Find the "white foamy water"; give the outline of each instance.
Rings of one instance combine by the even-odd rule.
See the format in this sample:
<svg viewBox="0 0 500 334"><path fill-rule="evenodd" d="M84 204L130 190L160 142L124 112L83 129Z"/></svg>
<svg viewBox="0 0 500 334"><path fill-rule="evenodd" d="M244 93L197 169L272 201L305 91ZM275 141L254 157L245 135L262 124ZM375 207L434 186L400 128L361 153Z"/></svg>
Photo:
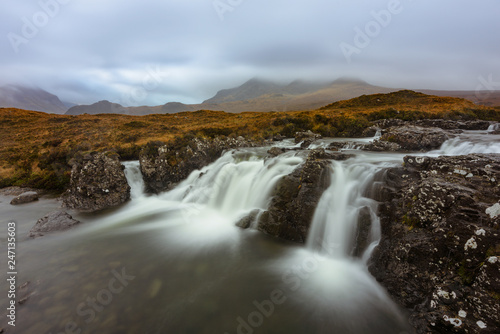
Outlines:
<svg viewBox="0 0 500 334"><path fill-rule="evenodd" d="M429 152L429 155L464 155L476 153L500 153L500 141L498 141L498 136L491 135L490 138L486 138L486 141L471 141L465 140L459 137L448 140L442 145L440 149L433 151Z"/></svg>
<svg viewBox="0 0 500 334"><path fill-rule="evenodd" d="M215 162L192 174L172 190L157 195L145 194L138 162L124 162L125 171L131 190L131 200L122 207L92 215L76 215L84 223L70 231L33 240L19 239L20 275L23 281L40 282L35 296L19 309L19 331L23 333L61 332L69 321L75 321L83 332L121 333L125 332L164 333L232 333L245 332L241 321L254 324L261 305L271 308L267 302L276 290L280 291L283 303L274 305L272 315L262 317L262 323L247 330L256 333L342 333L397 334L409 332L404 316L366 269L366 262L380 239L380 223L376 215L378 203L368 195L376 182L378 173L388 167L402 165L404 153L350 151L357 156L346 161L331 161L331 184L323 193L316 210L306 245L283 243L251 229L242 230L234 224L251 212L261 212L266 210L277 182L304 162L305 153L291 151L274 158L268 158L265 147L228 152ZM500 135L489 135L484 131L465 133L444 143L439 150L416 155L456 155L472 153L499 153ZM76 308L89 297L94 297L108 287L113 270L121 271L123 267L135 279L91 322L75 313ZM54 200L42 200L38 203L24 206L18 218L20 230L24 235L43 213L44 202L50 212L57 206ZM360 215L367 224L368 237L364 251L354 256L353 252ZM310 146L326 148L333 141L348 141L349 149L375 138L347 140L326 138ZM7 197L0 205L5 219L15 219ZM290 140L277 144L282 147L297 148L297 144Z"/></svg>

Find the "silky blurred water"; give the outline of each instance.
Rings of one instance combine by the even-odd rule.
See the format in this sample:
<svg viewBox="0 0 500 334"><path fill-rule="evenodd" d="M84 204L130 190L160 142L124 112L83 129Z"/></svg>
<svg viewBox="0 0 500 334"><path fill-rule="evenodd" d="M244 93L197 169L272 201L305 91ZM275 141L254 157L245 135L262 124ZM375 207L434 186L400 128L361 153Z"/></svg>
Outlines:
<svg viewBox="0 0 500 334"><path fill-rule="evenodd" d="M374 153L354 151L356 158L343 162L332 162L334 185L318 205L309 245L299 245L271 238L253 229L242 230L234 225L239 219L254 210L266 210L274 183L304 161L305 155L299 151L291 151L276 158L266 158L265 149L249 149L227 153L216 162L193 174L172 191L157 195L144 195L137 161L125 163L128 180L132 187L132 199L122 207L95 214L73 214L82 224L72 230L31 240L26 235L38 218L58 208L60 204L56 199L44 198L37 202L18 206L9 205L12 196L0 196L0 226L1 254L6 254L7 221L16 221L18 230L17 249L18 285L29 281L29 291L33 293L23 305L17 305L16 327L9 327L3 315L0 325L8 333L287 333L403 333L408 331L405 316L367 271L365 263L367 259L352 257L348 251L352 236L352 228L341 223L355 220L355 211L364 206L376 211L377 203L363 197L363 187L369 185L375 172L402 162L403 154ZM499 137L471 131L470 137L448 142L430 155L457 154L459 146L464 152L497 150ZM0 303L4 311L7 304L6 281L1 281ZM377 244L376 217L372 217L372 249ZM6 255L2 255L2 268L6 268Z"/></svg>

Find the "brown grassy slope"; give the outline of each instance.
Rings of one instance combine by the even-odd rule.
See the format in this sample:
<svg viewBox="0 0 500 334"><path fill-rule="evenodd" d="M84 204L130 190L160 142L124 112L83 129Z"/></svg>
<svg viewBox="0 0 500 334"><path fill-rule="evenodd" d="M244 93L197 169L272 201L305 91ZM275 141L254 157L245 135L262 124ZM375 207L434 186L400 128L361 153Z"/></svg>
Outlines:
<svg viewBox="0 0 500 334"><path fill-rule="evenodd" d="M353 99L334 103L318 110L285 112L248 112L237 114L218 111L203 111L137 116L111 114L66 116L9 108L0 109L0 187L12 185L21 185L61 191L68 185L70 171L69 163L71 159L78 159L92 151L114 150L120 154L123 159L137 159L140 148L150 141L171 142L175 140L179 146L186 137L198 136L213 137L218 135L231 136L244 136L256 139L268 138L278 133L292 137L296 131L311 130L326 136L358 136L373 120L390 117L403 119L438 118L500 120L500 108L494 109L475 105L467 100L452 98L435 97L409 91L402 91L397 93L368 95Z"/></svg>

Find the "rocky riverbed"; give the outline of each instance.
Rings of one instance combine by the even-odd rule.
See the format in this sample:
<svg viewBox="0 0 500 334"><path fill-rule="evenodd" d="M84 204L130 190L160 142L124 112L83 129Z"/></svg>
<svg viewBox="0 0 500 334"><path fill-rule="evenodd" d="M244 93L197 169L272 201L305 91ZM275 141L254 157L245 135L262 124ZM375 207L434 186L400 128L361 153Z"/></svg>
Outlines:
<svg viewBox="0 0 500 334"><path fill-rule="evenodd" d="M373 187L360 194L379 201L378 213L380 228L362 204L354 214L358 217L348 233L355 240L348 245L347 259L363 258L362 253L371 255L366 261L370 272L398 304L408 312L409 322L417 333L496 333L500 327L499 313L500 280L499 269L500 243L498 235L500 211L500 155L493 153L499 148L500 136L485 133L491 123L482 121L458 122L443 120L426 120L411 122L383 119L365 132L377 138L349 141L329 140L310 132L298 133L295 140L258 143L242 138L189 139L182 148L163 145L146 147L141 153L140 166L146 192L158 194L152 200L162 199L162 194L171 194L168 200L180 198L182 205L189 205L182 198L198 198L196 204L215 208L219 205L221 189L213 188L214 196L196 196L196 186L210 187L210 182L183 184L188 177L194 181L210 178L226 187L235 186L237 174L212 176L213 169L234 166L248 159L249 166L241 170L254 173L256 167L264 171L279 167L262 196L269 199L251 210L233 212L239 219L231 223L246 228L253 227L273 237L306 244L318 203L335 176L342 171L334 168L331 161L340 161L349 166L359 160L351 159L354 155L374 164ZM67 208L83 212L93 212L112 207L119 209L130 199L130 187L117 157L110 153L88 155L83 161L74 162L70 188L62 198ZM52 212L38 222L31 232L32 238L56 230L65 230L79 223L80 217L75 220L65 212ZM254 154L243 153L217 165L210 165L228 151L261 146L268 146ZM202 211L197 206L194 215L183 215L184 220L199 216ZM291 164L278 166L288 158ZM262 166L253 163L262 160ZM458 150L467 155L457 155Z"/></svg>

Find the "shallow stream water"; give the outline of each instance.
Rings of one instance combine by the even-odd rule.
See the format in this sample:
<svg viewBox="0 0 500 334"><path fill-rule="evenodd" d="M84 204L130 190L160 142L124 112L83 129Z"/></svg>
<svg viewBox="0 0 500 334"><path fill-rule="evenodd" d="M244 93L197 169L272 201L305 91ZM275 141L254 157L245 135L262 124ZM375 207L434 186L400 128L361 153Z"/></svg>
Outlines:
<svg viewBox="0 0 500 334"><path fill-rule="evenodd" d="M95 214L71 214L83 223L71 230L31 240L26 235L38 218L61 207L57 199L43 198L38 202L17 206L9 205L12 196L0 196L1 269L6 268L7 223L15 220L17 227L17 284L29 281L28 290L33 293L23 305L17 305L16 328L8 326L5 315L0 322L6 333L285 333L409 333L405 314L392 302L383 289L368 273L366 264L381 235L376 212L378 203L365 197L367 188L373 185L375 174L387 167L400 165L404 154L361 152L347 148L347 153L355 153L356 157L343 162L332 162L332 185L326 190L317 207L307 244L300 245L271 238L257 231L255 222L250 229L244 230L234 226L238 220L253 211L261 212L266 209L275 183L303 162L305 155L299 151L290 151L275 158L266 158L266 148L240 150L228 152L211 165L193 173L173 190L159 195L145 195L137 161L124 163L133 198L122 207ZM477 131L468 131L427 155L482 153L500 153L500 136ZM352 257L354 228L359 212L367 207L371 221L370 247L359 257ZM0 305L4 311L8 302L6 280L1 281ZM322 140L316 146L325 146L333 140ZM294 146L292 142L283 142L280 146Z"/></svg>

